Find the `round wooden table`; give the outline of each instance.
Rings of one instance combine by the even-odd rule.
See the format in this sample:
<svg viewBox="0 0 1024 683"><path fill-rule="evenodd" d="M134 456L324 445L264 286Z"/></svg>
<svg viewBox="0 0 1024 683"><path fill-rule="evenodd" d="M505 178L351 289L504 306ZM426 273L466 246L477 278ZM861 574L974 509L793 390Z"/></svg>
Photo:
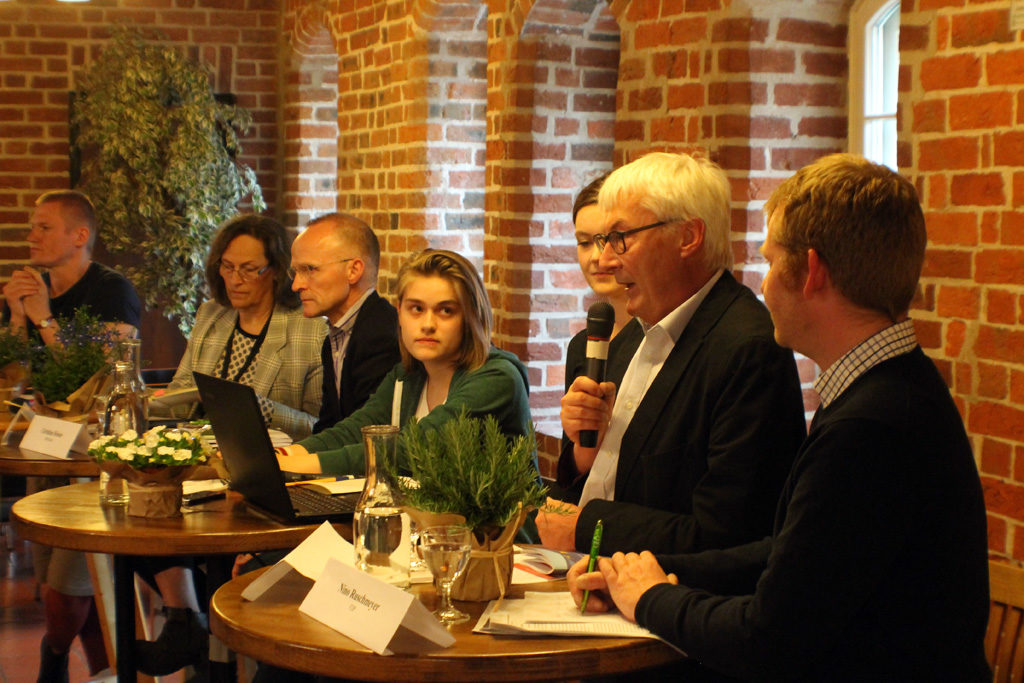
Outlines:
<svg viewBox="0 0 1024 683"><path fill-rule="evenodd" d="M13 504L11 515L22 538L46 545L90 552L113 554L114 560L115 611L118 681L122 683L135 681L134 647L135 633L132 556L200 556L208 559L208 585L212 590L229 579L233 557L238 553L295 547L315 529L315 525L291 526L281 524L254 511L246 505L238 494L230 491L226 498L190 508L179 517L154 519L127 516L125 507L100 507L98 500L98 482L89 482L45 490L28 496Z"/></svg>
<svg viewBox="0 0 1024 683"><path fill-rule="evenodd" d="M618 674L678 661L683 656L661 641L643 638L566 637L503 637L472 633L472 629L488 603L484 602L457 602L458 608L472 615L469 621L450 628L457 641L452 647L415 655L380 656L298 610L301 594L252 602L241 599L241 592L265 569L229 581L218 589L212 599L210 609L211 631L231 649L270 664L320 675L372 681L444 681L448 682L564 680ZM566 591L565 581L512 586L509 598L521 597L524 591ZM432 610L436 594L430 584L417 584L410 589Z"/></svg>

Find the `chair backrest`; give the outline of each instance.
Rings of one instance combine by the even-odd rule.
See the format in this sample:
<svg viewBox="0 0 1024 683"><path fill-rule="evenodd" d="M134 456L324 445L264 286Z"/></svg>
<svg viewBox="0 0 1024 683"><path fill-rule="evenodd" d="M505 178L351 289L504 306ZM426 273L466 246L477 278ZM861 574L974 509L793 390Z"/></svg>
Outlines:
<svg viewBox="0 0 1024 683"><path fill-rule="evenodd" d="M998 562L989 561L990 596L991 601L989 621L985 637L985 647L986 657L993 670L995 683L1024 681L1024 569Z"/></svg>

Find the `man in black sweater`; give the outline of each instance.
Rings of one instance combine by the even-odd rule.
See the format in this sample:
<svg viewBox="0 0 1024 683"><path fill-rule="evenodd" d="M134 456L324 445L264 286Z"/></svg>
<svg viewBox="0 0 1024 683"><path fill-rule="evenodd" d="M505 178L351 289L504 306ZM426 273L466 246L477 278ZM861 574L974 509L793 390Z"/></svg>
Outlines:
<svg viewBox="0 0 1024 683"><path fill-rule="evenodd" d="M917 345L908 312L923 262L926 239L924 220L913 185L891 170L850 155L832 155L809 165L779 187L766 206L770 226L762 252L771 267L761 287L780 343L808 356L824 370L815 385L822 402L783 489L771 537L735 548L685 555L619 554L600 561L599 572L587 573L583 564L570 571L570 586L579 601L585 588L593 590L587 609L619 608L624 615L673 642L711 672L744 680L915 681L990 681L982 647L988 612L987 544L984 502L976 468L960 416L937 370Z"/></svg>

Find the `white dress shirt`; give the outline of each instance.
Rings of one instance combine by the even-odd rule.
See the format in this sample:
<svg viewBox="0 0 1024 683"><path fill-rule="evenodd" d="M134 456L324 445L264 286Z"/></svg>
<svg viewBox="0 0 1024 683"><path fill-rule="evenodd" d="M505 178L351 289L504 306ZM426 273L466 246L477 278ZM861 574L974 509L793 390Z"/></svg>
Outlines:
<svg viewBox="0 0 1024 683"><path fill-rule="evenodd" d="M644 331L644 337L625 372L614 403L608 428L584 486L579 505L583 507L592 499L614 500L618 459L623 435L652 383L694 314L724 271L719 269L702 288L656 324L649 326L641 320Z"/></svg>

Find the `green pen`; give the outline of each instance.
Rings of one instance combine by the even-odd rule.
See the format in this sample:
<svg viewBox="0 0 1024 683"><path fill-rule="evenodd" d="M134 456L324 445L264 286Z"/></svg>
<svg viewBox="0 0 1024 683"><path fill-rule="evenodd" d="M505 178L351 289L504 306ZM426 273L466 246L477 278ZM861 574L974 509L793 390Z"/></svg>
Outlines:
<svg viewBox="0 0 1024 683"><path fill-rule="evenodd" d="M603 530L603 524L602 520L598 520L595 527L592 538L592 542L589 555L588 569L588 573L593 572L595 568L600 547ZM581 614L585 612L590 590L585 590L580 607Z"/></svg>

